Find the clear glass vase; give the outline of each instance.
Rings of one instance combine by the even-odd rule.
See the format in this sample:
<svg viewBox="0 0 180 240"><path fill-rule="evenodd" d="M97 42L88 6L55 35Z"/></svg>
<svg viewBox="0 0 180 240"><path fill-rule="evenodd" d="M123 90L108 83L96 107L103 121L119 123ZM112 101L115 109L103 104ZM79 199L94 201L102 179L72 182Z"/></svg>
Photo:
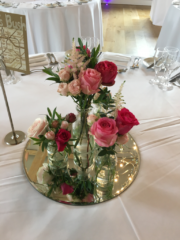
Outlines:
<svg viewBox="0 0 180 240"><path fill-rule="evenodd" d="M96 184L98 191L102 191L102 193L107 194L105 193L109 194L113 192L112 191L114 181L115 171L116 173L117 158L116 154L114 155L109 155L107 154L103 156L98 156L95 161L95 172L96 176L95 178Z"/></svg>
<svg viewBox="0 0 180 240"><path fill-rule="evenodd" d="M90 177L91 177L91 172L92 172L94 168L94 164L93 162L97 154L97 149L95 145L93 137L89 133L90 127L87 123L87 118L92 109L91 108L85 109L79 109L77 106L77 111L78 113L76 117L76 121L73 123L72 128L72 133L74 141L74 147L73 151L74 155L74 162L75 168L78 173L78 177L84 179Z"/></svg>
<svg viewBox="0 0 180 240"><path fill-rule="evenodd" d="M67 171L67 167L68 155L67 153L63 151L64 152L58 152L57 146L55 142L53 141L51 142L49 142L48 145L47 150L49 163L49 167L53 175L58 176L60 176L62 173Z"/></svg>

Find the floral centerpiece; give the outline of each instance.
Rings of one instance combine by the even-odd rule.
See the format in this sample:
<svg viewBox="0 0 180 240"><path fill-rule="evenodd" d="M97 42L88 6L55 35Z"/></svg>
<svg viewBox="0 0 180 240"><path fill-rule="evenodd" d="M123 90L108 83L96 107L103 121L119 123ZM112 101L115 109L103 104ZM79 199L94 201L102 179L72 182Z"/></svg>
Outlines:
<svg viewBox="0 0 180 240"><path fill-rule="evenodd" d="M113 178L113 174L109 174L116 161L116 146L119 144L125 144L128 140L127 132L135 125L139 124L134 115L127 109L122 106L123 101L121 94L123 84L113 99L107 87L115 85L115 80L117 73L117 67L114 63L107 61L98 62L98 58L100 46L93 48L91 53L87 46L83 46L81 39L79 39L79 47L76 47L73 40L72 51L69 57L64 60L64 68L60 69L57 74L47 67L43 71L51 76L46 80L54 81L59 84L57 91L61 96L70 96L77 105L77 116L69 115L64 118L54 110L53 113L48 109L48 114L45 121L41 120L44 124L39 127L39 133L31 136L35 143L47 149L50 162L49 167L48 174L54 175L53 181L50 185L49 196L59 185L62 191L62 184L67 184L69 189L66 193L78 198L82 200L94 192L94 185L103 167L107 170L108 181L113 182L108 177ZM66 170L66 165L64 161L71 152L73 150L75 169ZM90 179L89 176L94 164L96 164L96 179ZM98 111L93 112L92 104L98 105ZM72 130L69 124L73 122ZM31 126L29 132L34 128ZM58 171L54 171L58 168Z"/></svg>

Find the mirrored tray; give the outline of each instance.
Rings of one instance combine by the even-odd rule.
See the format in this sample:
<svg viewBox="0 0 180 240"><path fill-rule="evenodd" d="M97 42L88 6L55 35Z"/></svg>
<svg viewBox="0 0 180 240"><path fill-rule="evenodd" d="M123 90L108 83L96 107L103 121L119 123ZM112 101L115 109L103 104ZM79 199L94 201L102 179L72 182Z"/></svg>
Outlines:
<svg viewBox="0 0 180 240"><path fill-rule="evenodd" d="M73 200L69 200L66 195L63 195L61 191L52 192L49 198L55 201L66 204L77 205L91 205L107 201L116 197L126 190L134 181L138 173L140 166L140 155L138 147L131 135L129 135L129 139L128 143L124 145L120 148L116 149L117 153L117 166L116 164L114 179L110 194L105 191L102 186L96 184L94 191L93 200L92 202L83 202L77 199ZM29 140L26 145L23 155L23 166L27 177L30 183L35 189L46 197L49 190L48 184L39 184L37 181L37 174L36 176L38 170L44 163L48 163L47 153L46 151L42 152L41 148L37 145L33 145L33 141ZM74 155L70 155L68 161L67 168L74 168L73 156ZM95 173L92 173L91 177L95 175Z"/></svg>

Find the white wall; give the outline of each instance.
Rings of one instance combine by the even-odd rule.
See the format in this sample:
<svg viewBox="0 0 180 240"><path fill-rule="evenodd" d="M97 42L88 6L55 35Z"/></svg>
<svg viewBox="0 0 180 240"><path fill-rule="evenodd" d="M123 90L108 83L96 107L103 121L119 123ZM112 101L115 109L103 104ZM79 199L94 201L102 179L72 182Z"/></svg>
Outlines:
<svg viewBox="0 0 180 240"><path fill-rule="evenodd" d="M104 3L108 2L110 4L122 4L137 5L146 5L150 6L152 2L152 0L109 0L111 1L107 0L101 0L102 3Z"/></svg>

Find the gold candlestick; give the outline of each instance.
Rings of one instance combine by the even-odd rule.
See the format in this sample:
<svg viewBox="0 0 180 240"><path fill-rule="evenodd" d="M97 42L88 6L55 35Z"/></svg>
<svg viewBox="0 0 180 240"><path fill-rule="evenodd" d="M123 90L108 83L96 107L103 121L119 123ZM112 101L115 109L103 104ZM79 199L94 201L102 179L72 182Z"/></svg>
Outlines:
<svg viewBox="0 0 180 240"><path fill-rule="evenodd" d="M6 135L4 141L5 139L6 144L11 145L16 145L24 141L26 137L26 134L24 132L20 131L16 131L15 132L14 127L9 106L5 90L4 85L1 74L0 72L0 82L2 89L4 98L6 105L7 110L10 122L12 130L12 132L11 132ZM0 59L0 64L6 72L8 76L9 74L4 63L2 59Z"/></svg>

